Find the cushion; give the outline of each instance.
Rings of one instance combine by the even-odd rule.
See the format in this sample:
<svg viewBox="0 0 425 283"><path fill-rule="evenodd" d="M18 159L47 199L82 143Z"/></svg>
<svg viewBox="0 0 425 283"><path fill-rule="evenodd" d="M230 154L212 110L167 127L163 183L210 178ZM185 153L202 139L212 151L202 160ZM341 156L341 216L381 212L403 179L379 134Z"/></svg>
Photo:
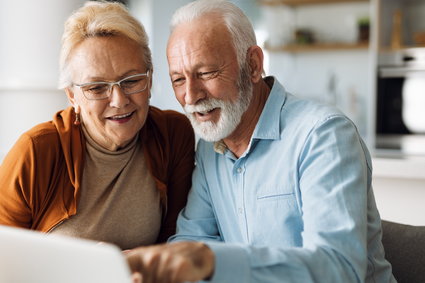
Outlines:
<svg viewBox="0 0 425 283"><path fill-rule="evenodd" d="M383 235L382 242L384 246L386 259L392 264L393 274L396 279L399 283L406 283L425 282L425 226L415 226L402 224L383 220L382 223Z"/></svg>

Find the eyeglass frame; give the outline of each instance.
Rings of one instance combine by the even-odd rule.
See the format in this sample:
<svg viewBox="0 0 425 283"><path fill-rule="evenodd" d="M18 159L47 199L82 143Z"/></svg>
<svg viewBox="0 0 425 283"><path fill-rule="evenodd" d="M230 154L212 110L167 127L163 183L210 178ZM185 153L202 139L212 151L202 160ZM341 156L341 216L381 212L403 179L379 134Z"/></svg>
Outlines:
<svg viewBox="0 0 425 283"><path fill-rule="evenodd" d="M101 81L84 83L82 84L76 84L74 83L71 85L79 87L82 92L84 96L87 100L104 100L110 98L111 94L112 94L112 90L115 85L118 85L121 90L122 90L121 83L126 80L135 77L143 75L144 77L145 75L148 80L150 77L150 70L148 70L144 73L140 73L128 76L118 81L112 82ZM100 98L88 98L82 88L83 87L94 84L100 84L107 85L109 86L108 90L108 94L106 97ZM147 84L145 88L144 89L129 93L125 93L125 95L130 95L141 92L147 89L150 83L149 79Z"/></svg>

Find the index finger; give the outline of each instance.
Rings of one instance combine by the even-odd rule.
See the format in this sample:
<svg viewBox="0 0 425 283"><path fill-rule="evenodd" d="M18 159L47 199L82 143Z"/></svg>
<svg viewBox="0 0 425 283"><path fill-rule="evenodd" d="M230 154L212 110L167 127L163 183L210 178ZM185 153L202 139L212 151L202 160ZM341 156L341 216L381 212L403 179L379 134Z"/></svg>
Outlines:
<svg viewBox="0 0 425 283"><path fill-rule="evenodd" d="M123 251L124 257L125 255L128 264L132 273L139 272L141 271L143 266L142 264L142 260L139 254L140 252L141 251L127 250L125 251Z"/></svg>

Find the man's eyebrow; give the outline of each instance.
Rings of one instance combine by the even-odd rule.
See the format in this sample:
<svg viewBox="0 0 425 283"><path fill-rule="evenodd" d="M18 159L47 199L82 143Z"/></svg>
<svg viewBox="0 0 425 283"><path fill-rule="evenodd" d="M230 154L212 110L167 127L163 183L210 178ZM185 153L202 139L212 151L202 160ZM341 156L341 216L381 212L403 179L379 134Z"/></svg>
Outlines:
<svg viewBox="0 0 425 283"><path fill-rule="evenodd" d="M199 69L204 68L213 68L211 69L218 70L222 68L216 64L206 64L201 62L195 65L190 69L194 71L192 72L199 72ZM172 70L169 74L170 76L175 75L179 75L183 73L182 71Z"/></svg>
<svg viewBox="0 0 425 283"><path fill-rule="evenodd" d="M169 74L170 76L175 75L179 75L182 73L178 71L171 71Z"/></svg>

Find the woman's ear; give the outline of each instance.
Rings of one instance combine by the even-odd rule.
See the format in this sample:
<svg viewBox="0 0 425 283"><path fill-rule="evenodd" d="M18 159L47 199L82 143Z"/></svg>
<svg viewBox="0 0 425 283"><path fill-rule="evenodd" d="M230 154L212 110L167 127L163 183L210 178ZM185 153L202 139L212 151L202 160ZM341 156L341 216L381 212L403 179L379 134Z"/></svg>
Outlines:
<svg viewBox="0 0 425 283"><path fill-rule="evenodd" d="M251 74L251 79L253 83L256 83L262 79L264 54L262 50L259 46L256 45L252 46L248 49L247 57L250 67Z"/></svg>
<svg viewBox="0 0 425 283"><path fill-rule="evenodd" d="M69 103L75 108L77 104L75 100L75 98L74 93L70 87L66 87L68 88L65 88L65 92L67 96Z"/></svg>

